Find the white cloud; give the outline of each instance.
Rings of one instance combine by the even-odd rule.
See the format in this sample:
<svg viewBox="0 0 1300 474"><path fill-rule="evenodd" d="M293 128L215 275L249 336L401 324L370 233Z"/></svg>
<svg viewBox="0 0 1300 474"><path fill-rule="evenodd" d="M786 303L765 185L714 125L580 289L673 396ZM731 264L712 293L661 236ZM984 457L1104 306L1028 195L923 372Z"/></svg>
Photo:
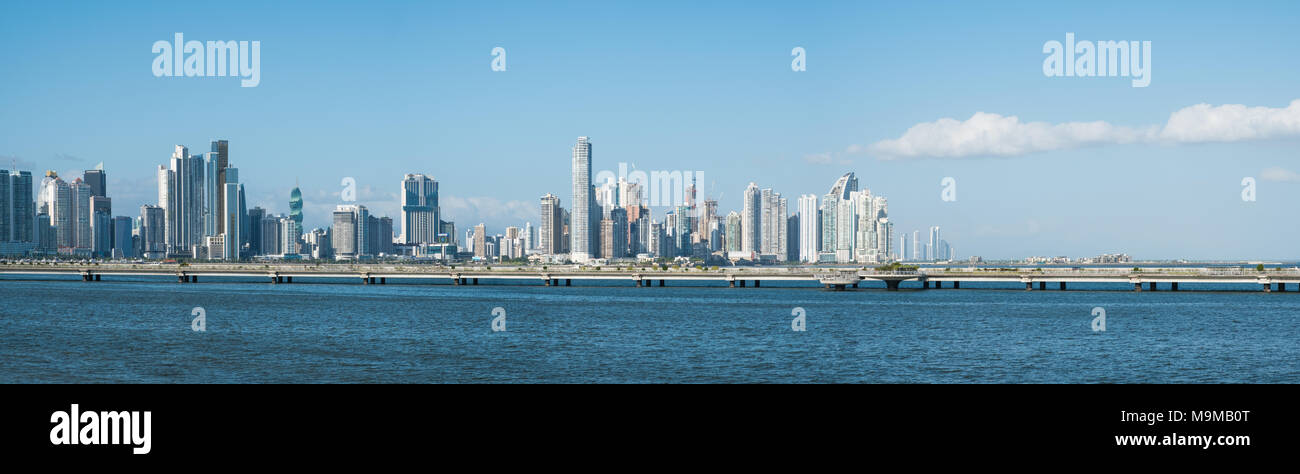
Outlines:
<svg viewBox="0 0 1300 474"><path fill-rule="evenodd" d="M832 163L832 158L830 153L819 153L815 154L809 154L804 156L803 159L806 163L813 164L828 164Z"/></svg>
<svg viewBox="0 0 1300 474"><path fill-rule="evenodd" d="M1262 171L1260 175L1261 179L1266 181L1285 182L1300 182L1300 174L1289 170L1278 167L1271 167Z"/></svg>
<svg viewBox="0 0 1300 474"><path fill-rule="evenodd" d="M867 151L883 159L916 158L957 158L975 156L1015 156L1039 152L1114 144L1145 143L1177 144L1181 143L1226 142L1300 136L1300 100L1295 100L1287 108L1252 107L1233 104L1217 106L1199 104L1181 109L1173 113L1165 125L1140 128L1118 126L1104 121L1053 123L1041 122L1021 122L1018 117L981 112L964 121L948 118L914 125L898 138L879 141L865 147L854 145L848 149Z"/></svg>
<svg viewBox="0 0 1300 474"><path fill-rule="evenodd" d="M1276 138L1280 137L1300 135L1300 98L1285 108L1249 107L1238 104L1215 106L1200 104L1184 108L1172 114L1160 135L1160 139L1183 143L1212 142L1228 142Z"/></svg>

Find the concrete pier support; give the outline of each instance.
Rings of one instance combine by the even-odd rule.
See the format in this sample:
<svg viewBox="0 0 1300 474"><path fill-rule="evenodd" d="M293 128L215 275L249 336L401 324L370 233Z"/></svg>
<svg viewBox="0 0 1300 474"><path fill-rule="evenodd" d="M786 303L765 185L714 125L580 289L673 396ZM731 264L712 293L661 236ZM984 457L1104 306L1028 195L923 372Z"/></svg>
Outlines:
<svg viewBox="0 0 1300 474"><path fill-rule="evenodd" d="M544 279L544 286L550 287L551 285L552 287L552 279L548 278Z"/></svg>
<svg viewBox="0 0 1300 474"><path fill-rule="evenodd" d="M754 287L757 288L761 286L761 281L759 280L754 280Z"/></svg>
<svg viewBox="0 0 1300 474"><path fill-rule="evenodd" d="M958 281L954 281L953 284L953 288L955 289L959 289L960 287L960 282Z"/></svg>
<svg viewBox="0 0 1300 474"><path fill-rule="evenodd" d="M638 287L642 287L642 280L638 279L636 280L635 281L635 286Z"/></svg>
<svg viewBox="0 0 1300 474"><path fill-rule="evenodd" d="M1281 292L1285 292L1286 290L1286 284L1284 283L1278 283L1278 291Z"/></svg>
<svg viewBox="0 0 1300 474"><path fill-rule="evenodd" d="M1155 282L1151 282L1148 284L1150 292L1151 291L1157 291L1157 283Z"/></svg>
<svg viewBox="0 0 1300 474"><path fill-rule="evenodd" d="M739 287L743 288L746 287L746 281L744 280L739 280Z"/></svg>
<svg viewBox="0 0 1300 474"><path fill-rule="evenodd" d="M665 280L661 279L659 281L659 285L657 286L664 287L665 285Z"/></svg>
<svg viewBox="0 0 1300 474"><path fill-rule="evenodd" d="M1039 282L1039 290L1046 290L1046 283L1045 281L1043 282Z"/></svg>
<svg viewBox="0 0 1300 474"><path fill-rule="evenodd" d="M852 284L852 288L856 289L859 288L859 283L856 283L856 282Z"/></svg>
<svg viewBox="0 0 1300 474"><path fill-rule="evenodd" d="M364 277L361 278L362 280L363 285L369 285L371 282L370 278L362 276Z"/></svg>
<svg viewBox="0 0 1300 474"><path fill-rule="evenodd" d="M1271 293L1271 284L1269 283L1265 283L1261 286L1263 286L1263 291L1266 293Z"/></svg>
<svg viewBox="0 0 1300 474"><path fill-rule="evenodd" d="M101 281L101 275L97 274L94 275L94 281L99 282L97 281Z"/></svg>
<svg viewBox="0 0 1300 474"><path fill-rule="evenodd" d="M385 285L386 283L386 277L381 277L380 279L380 283L381 285ZM292 277L289 277L289 282L292 283Z"/></svg>
<svg viewBox="0 0 1300 474"><path fill-rule="evenodd" d="M188 279L186 275L178 275L178 283L187 283Z"/></svg>
<svg viewBox="0 0 1300 474"><path fill-rule="evenodd" d="M1142 290L1142 284L1139 282L1135 283L1134 284L1134 291L1137 292L1141 292Z"/></svg>
<svg viewBox="0 0 1300 474"><path fill-rule="evenodd" d="M293 283L293 279L291 276L287 276L286 278L285 276L285 282L288 283Z"/></svg>
<svg viewBox="0 0 1300 474"><path fill-rule="evenodd" d="M198 276L196 275L192 276L190 276L190 281L193 283L197 283L198 281Z"/></svg>
<svg viewBox="0 0 1300 474"><path fill-rule="evenodd" d="M1065 291L1067 290L1067 286L1066 282L1062 281L1063 282L1059 282L1059 290L1061 291Z"/></svg>
<svg viewBox="0 0 1300 474"><path fill-rule="evenodd" d="M1179 283L1177 282L1172 282L1171 285L1171 291L1178 291L1178 287Z"/></svg>
<svg viewBox="0 0 1300 474"><path fill-rule="evenodd" d="M1031 291L1033 290L1033 286L1032 282L1027 282L1025 283L1026 287L1025 286L1026 291Z"/></svg>
<svg viewBox="0 0 1300 474"><path fill-rule="evenodd" d="M736 284L735 280L731 280L727 283L729 283L729 288L736 288Z"/></svg>
<svg viewBox="0 0 1300 474"><path fill-rule="evenodd" d="M572 280L570 279L565 279L565 287L572 286Z"/></svg>
<svg viewBox="0 0 1300 474"><path fill-rule="evenodd" d="M887 291L898 291L900 283L900 280L886 280L885 282L887 286Z"/></svg>
<svg viewBox="0 0 1300 474"><path fill-rule="evenodd" d="M473 277L473 285L477 285L479 284L479 280L476 276L474 279Z"/></svg>

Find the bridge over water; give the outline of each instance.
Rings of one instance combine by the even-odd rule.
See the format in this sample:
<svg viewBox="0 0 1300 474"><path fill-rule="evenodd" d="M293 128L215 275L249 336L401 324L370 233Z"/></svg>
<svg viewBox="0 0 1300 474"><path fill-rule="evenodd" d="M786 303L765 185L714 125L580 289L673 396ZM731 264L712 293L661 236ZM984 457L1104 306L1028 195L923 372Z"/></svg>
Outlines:
<svg viewBox="0 0 1300 474"><path fill-rule="evenodd" d="M856 288L864 281L884 281L888 290L897 290L902 281L918 281L922 288L959 288L963 282L1023 283L1025 290L1067 289L1069 283L1120 283L1132 285L1134 291L1154 291L1162 287L1178 292L1180 283L1208 283L1253 285L1263 291L1287 291L1287 285L1294 283L1300 289L1300 269L1262 271L1234 268L1153 268L1131 269L1097 268L1034 270L968 268L964 269L924 269L916 271L884 271L827 267L732 267L716 269L662 269L652 266L584 267L574 265L506 267L334 263L322 264L200 263L190 264L126 263L81 264L17 263L0 265L0 275L30 276L53 275L79 275L82 281L91 282L118 276L167 276L183 283L241 278L260 278L275 284L318 279L350 279L363 284L385 284L390 280L424 280L453 285L476 285L481 281L530 281L547 286L572 286L574 281L626 281L638 287L690 284L694 282L726 282L729 287L760 287L763 281L791 281L816 282L828 289L840 290Z"/></svg>

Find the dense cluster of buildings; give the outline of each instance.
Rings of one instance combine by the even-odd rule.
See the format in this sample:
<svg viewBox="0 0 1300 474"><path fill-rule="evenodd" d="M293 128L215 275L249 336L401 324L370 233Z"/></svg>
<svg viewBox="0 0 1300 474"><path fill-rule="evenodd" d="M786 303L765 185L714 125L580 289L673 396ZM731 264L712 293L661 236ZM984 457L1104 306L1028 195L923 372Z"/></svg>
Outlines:
<svg viewBox="0 0 1300 474"><path fill-rule="evenodd" d="M656 202L669 205L661 221L651 214L645 181L621 177L596 184L592 180L592 144L588 137L579 137L573 149L571 209L565 209L553 193L541 197L540 235L536 239L536 257L547 261L608 262L629 259L685 258L736 262L875 263L903 260L949 260L955 255L936 227L930 229L930 241L922 243L918 231L897 241L888 213L888 199L860 188L854 173L848 173L836 180L819 202L817 194L798 196L795 209L779 192L750 183L744 191L742 209L720 216L716 199L698 200L695 180L684 181L681 202Z"/></svg>
<svg viewBox="0 0 1300 474"><path fill-rule="evenodd" d="M593 182L593 145L587 137L579 137L572 150L572 190L568 209L554 193L540 197L540 226L528 222L491 234L484 223L465 229L463 246L458 240L455 224L442 218L437 180L423 174L405 174L401 182L401 216L396 229L392 218L372 216L365 205L348 203L336 206L326 228L304 229L302 193L296 186L289 195L287 214L274 214L260 207L248 208L239 170L231 164L227 140L212 141L208 152L196 154L177 144L168 163L157 167L158 203L142 206L138 217L113 216L102 166L69 183L51 171L35 189L30 172L0 171L0 255L55 254L98 259L298 260L303 259L366 260L379 258L448 261L524 261L594 263L655 259L686 259L706 262L875 264L896 261L944 261L956 258L952 247L940 237L940 227L931 227L925 241L918 230L897 238L886 198L860 186L853 172L838 177L825 195L803 194L792 203L780 193L752 182L744 189L741 210L720 214L716 199L698 199L696 177L674 173L663 183L625 177ZM656 201L648 198L655 184L667 185ZM659 219L652 214L651 204L664 209Z"/></svg>

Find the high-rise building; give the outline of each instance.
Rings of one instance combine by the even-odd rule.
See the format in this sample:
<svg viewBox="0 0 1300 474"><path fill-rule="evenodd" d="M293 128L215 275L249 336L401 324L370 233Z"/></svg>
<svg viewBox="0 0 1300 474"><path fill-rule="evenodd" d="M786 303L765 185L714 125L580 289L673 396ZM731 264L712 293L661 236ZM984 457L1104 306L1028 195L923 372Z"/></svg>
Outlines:
<svg viewBox="0 0 1300 474"><path fill-rule="evenodd" d="M93 197L90 186L80 179L76 179L71 186L73 223L74 227L72 247L79 249L92 249L92 243L91 223L93 216L93 209L91 199Z"/></svg>
<svg viewBox="0 0 1300 474"><path fill-rule="evenodd" d="M143 205L141 208L139 233L141 241L142 257L150 259L160 259L165 257L167 252L166 217L165 209L159 206Z"/></svg>
<svg viewBox="0 0 1300 474"><path fill-rule="evenodd" d="M303 221L304 217L303 212L303 201L302 194L299 188L296 186L291 190L289 202L289 210L290 208L289 218L295 221L297 230L300 231L303 229Z"/></svg>
<svg viewBox="0 0 1300 474"><path fill-rule="evenodd" d="M473 248L474 256L485 259L490 258L491 254L487 246L487 240L485 224L481 223L473 228Z"/></svg>
<svg viewBox="0 0 1300 474"><path fill-rule="evenodd" d="M90 243L89 247L95 257L106 258L111 257L113 248L112 242L113 238L111 208L111 201L108 197L92 196L90 200Z"/></svg>
<svg viewBox="0 0 1300 474"><path fill-rule="evenodd" d="M393 220L389 217L378 217L370 216L368 219L368 236L367 234L369 254L377 256L382 254L389 255L394 252L393 240Z"/></svg>
<svg viewBox="0 0 1300 474"><path fill-rule="evenodd" d="M0 243L14 241L14 223L14 204L16 200L13 191L13 181L8 170L0 170Z"/></svg>
<svg viewBox="0 0 1300 474"><path fill-rule="evenodd" d="M735 211L731 211L726 218L726 236L724 240L726 241L726 251L730 254L734 253L738 254L742 252L742 227L743 225L741 215Z"/></svg>
<svg viewBox="0 0 1300 474"><path fill-rule="evenodd" d="M594 191L592 187L592 145L586 136L578 138L572 154L572 179L573 185L572 216L570 224L571 244L571 259L579 263L584 262L596 255L594 248L598 239L596 229L592 222L599 222L600 213L593 211L595 207Z"/></svg>
<svg viewBox="0 0 1300 474"><path fill-rule="evenodd" d="M90 187L92 196L101 197L106 197L106 177L102 168L98 168L90 170L85 170L83 176L83 181Z"/></svg>
<svg viewBox="0 0 1300 474"><path fill-rule="evenodd" d="M242 227L244 218L241 214L242 203L240 202L241 194L241 187L239 183L238 168L226 168L224 171L225 189L222 194L225 200L222 211L224 225L223 240L223 257L227 260L239 260L242 247L241 238L245 231Z"/></svg>
<svg viewBox="0 0 1300 474"><path fill-rule="evenodd" d="M227 180L226 175L226 170L229 166L228 145L228 140L215 140L210 143L210 153L212 153L216 163L215 167L217 174L215 181L216 189L215 201L219 206L223 206L226 201L225 192ZM217 227L213 235L225 233L225 219L216 219Z"/></svg>
<svg viewBox="0 0 1300 474"><path fill-rule="evenodd" d="M133 239L132 235L133 219L127 216L117 216L112 219L112 248L110 256L113 258L135 258Z"/></svg>
<svg viewBox="0 0 1300 474"><path fill-rule="evenodd" d="M820 241L818 216L819 212L817 196L813 194L801 195L798 200L799 214L799 248L798 257L800 261L810 263L817 263Z"/></svg>
<svg viewBox="0 0 1300 474"><path fill-rule="evenodd" d="M338 205L333 214L333 225L331 231L331 239L336 259L356 259L368 255L369 237L367 230L369 219L369 214L365 206L355 205Z"/></svg>
<svg viewBox="0 0 1300 474"><path fill-rule="evenodd" d="M940 228L939 226L932 226L930 229L930 238L928 247L931 253L927 256L927 260L944 260L945 258L942 252L941 245L942 242Z"/></svg>
<svg viewBox="0 0 1300 474"><path fill-rule="evenodd" d="M441 219L439 203L438 182L423 174L405 174L402 182L401 215L402 244L436 243L437 234L441 232L439 224Z"/></svg>
<svg viewBox="0 0 1300 474"><path fill-rule="evenodd" d="M761 192L755 183L751 182L746 189L743 195L743 205L741 215L741 253L752 255L760 250L761 240L761 221L762 197Z"/></svg>
<svg viewBox="0 0 1300 474"><path fill-rule="evenodd" d="M628 225L626 209L619 207L610 208L610 216L602 221L602 256L608 259L622 258L627 256L627 245Z"/></svg>
<svg viewBox="0 0 1300 474"><path fill-rule="evenodd" d="M218 229L224 227L217 224L222 219L221 215L224 204L218 197L225 195L218 189L222 186L217 182L222 170L218 168L219 158L217 152L209 152L204 154L204 183L203 187L204 197L204 236L214 236L219 233Z"/></svg>
<svg viewBox="0 0 1300 474"><path fill-rule="evenodd" d="M263 238L263 220L266 216L266 210L260 207L255 207L248 209L246 222L248 228L246 233L248 237L245 243L249 247L248 252L249 256L265 255L262 248Z"/></svg>
<svg viewBox="0 0 1300 474"><path fill-rule="evenodd" d="M12 220L9 237L10 241L34 243L38 240L34 232L35 216L33 198L33 184L31 171L15 171L9 176L9 206L0 206L10 208L9 215Z"/></svg>

